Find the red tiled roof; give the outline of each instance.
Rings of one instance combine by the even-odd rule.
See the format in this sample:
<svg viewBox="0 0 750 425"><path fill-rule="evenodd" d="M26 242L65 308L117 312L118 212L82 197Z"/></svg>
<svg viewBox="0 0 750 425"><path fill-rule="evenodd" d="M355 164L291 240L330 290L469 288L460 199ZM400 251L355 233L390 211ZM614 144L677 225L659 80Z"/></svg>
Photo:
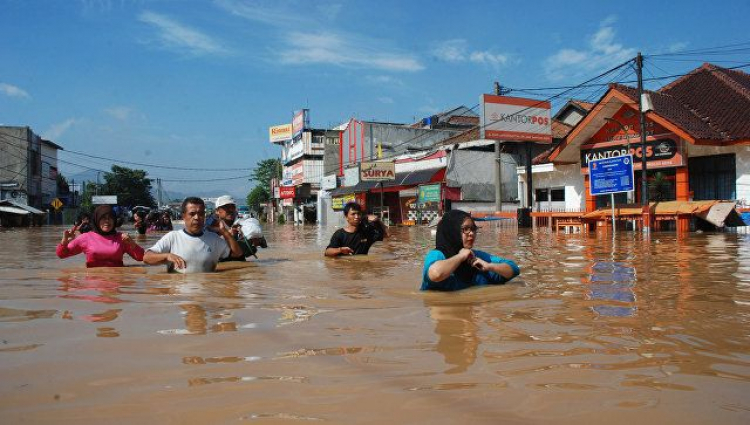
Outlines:
<svg viewBox="0 0 750 425"><path fill-rule="evenodd" d="M652 99L655 113L676 125L696 139L707 140L730 141L750 138L750 75L740 71L721 68L711 64L705 64L655 92L648 91ZM636 103L638 98L636 88L614 84L610 86L625 94Z"/></svg>

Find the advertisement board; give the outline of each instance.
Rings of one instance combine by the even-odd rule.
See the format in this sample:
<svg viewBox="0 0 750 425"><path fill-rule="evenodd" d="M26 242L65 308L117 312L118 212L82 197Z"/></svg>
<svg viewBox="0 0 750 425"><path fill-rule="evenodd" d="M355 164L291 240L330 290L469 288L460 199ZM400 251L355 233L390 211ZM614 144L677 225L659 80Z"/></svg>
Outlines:
<svg viewBox="0 0 750 425"><path fill-rule="evenodd" d="M359 183L360 179L359 168L357 167L351 167L353 168L348 168L344 170L344 181L341 185L347 187L354 186Z"/></svg>
<svg viewBox="0 0 750 425"><path fill-rule="evenodd" d="M441 198L441 184L432 184L430 185L423 185L419 186L418 195L418 203L421 207L429 203L436 203L440 202Z"/></svg>
<svg viewBox="0 0 750 425"><path fill-rule="evenodd" d="M629 155L620 156L589 161L588 165L590 178L590 195L597 195L634 191L633 157Z"/></svg>
<svg viewBox="0 0 750 425"><path fill-rule="evenodd" d="M388 181L395 180L395 162L362 162L360 165L360 181Z"/></svg>
<svg viewBox="0 0 750 425"><path fill-rule="evenodd" d="M331 190L336 188L337 186L337 177L335 174L331 174L323 177L320 184L321 190Z"/></svg>
<svg viewBox="0 0 750 425"><path fill-rule="evenodd" d="M292 138L297 138L301 135L305 128L307 110L303 108L302 110L296 111L293 118L292 125Z"/></svg>
<svg viewBox="0 0 750 425"><path fill-rule="evenodd" d="M481 138L508 141L526 141L548 143L552 143L551 126L552 121L550 112L551 106L550 101L540 101L532 99L483 94L479 100L482 107L480 130L481 129Z"/></svg>
<svg viewBox="0 0 750 425"><path fill-rule="evenodd" d="M351 202L355 202L355 194L354 193L336 197L332 197L332 209L336 211L341 211L347 203Z"/></svg>
<svg viewBox="0 0 750 425"><path fill-rule="evenodd" d="M293 199L295 196L295 186L280 186L279 191L279 198L282 199Z"/></svg>
<svg viewBox="0 0 750 425"><path fill-rule="evenodd" d="M281 125L273 126L269 128L269 139L271 143L277 143L292 139L292 125L290 124Z"/></svg>

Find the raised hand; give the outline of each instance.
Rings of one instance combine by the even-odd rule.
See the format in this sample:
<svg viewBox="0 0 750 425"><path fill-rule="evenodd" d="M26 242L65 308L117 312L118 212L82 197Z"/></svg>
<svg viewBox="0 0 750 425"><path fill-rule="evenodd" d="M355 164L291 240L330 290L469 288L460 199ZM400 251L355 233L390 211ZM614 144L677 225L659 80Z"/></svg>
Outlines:
<svg viewBox="0 0 750 425"><path fill-rule="evenodd" d="M71 229L67 230L65 230L61 242L62 245L66 245L76 237L76 232L78 231L79 227L80 226L75 226Z"/></svg>

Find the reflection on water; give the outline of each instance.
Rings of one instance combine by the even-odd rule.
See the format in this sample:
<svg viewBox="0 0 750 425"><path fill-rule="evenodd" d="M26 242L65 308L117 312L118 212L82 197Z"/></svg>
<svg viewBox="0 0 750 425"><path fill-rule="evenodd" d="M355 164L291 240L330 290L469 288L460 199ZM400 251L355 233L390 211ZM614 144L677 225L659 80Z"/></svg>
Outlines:
<svg viewBox="0 0 750 425"><path fill-rule="evenodd" d="M555 234L512 230L488 225L478 237L477 247L518 261L523 275L505 286L476 288L457 293L418 292L423 256L435 244L428 229L393 228L391 240L376 245L368 257L326 259L321 255L333 229L286 226L268 227L269 249L261 251L259 261L222 264L218 273L195 275L167 274L162 267L144 267L132 261L123 269L85 269L82 258L57 259L53 253L62 228L0 229L0 412L7 423L109 423L113 417L128 423L222 423L247 420L280 422L321 421L332 423L630 423L634 421L673 423L750 423L750 263L750 236L743 234L694 234L679 238L672 234ZM142 246L151 246L160 235L151 233L137 239Z"/></svg>

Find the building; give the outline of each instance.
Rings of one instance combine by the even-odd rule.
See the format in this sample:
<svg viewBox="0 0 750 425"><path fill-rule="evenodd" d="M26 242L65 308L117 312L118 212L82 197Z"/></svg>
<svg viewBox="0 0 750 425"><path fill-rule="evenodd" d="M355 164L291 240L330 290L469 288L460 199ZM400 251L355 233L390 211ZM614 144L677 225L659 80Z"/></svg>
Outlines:
<svg viewBox="0 0 750 425"><path fill-rule="evenodd" d="M7 215L44 215L43 209L49 209L51 202L57 198L57 181L58 169L57 152L62 148L58 145L37 135L28 127L0 126L0 201L4 201L1 208L7 222L12 219ZM30 216L22 220L13 220L22 223L27 221L31 223Z"/></svg>
<svg viewBox="0 0 750 425"><path fill-rule="evenodd" d="M630 154L634 156L636 191L629 201L624 193L614 197L617 204L638 203L641 198L641 159L646 154L648 197L650 202L679 201L684 202L718 200L736 201L740 207L747 207L750 202L750 75L742 71L723 68L707 63L658 90L645 92L651 98L651 106L645 114L646 144L644 153L641 144L638 92L635 88L613 83L591 110L545 158L541 158L534 174L535 189L546 187L563 189L565 193L564 205L566 209L591 212L610 204L609 196L590 196L588 188L590 184L587 167L589 160ZM687 230L690 225L690 216L674 219L677 230ZM537 178L536 173L547 174L544 179Z"/></svg>
<svg viewBox="0 0 750 425"><path fill-rule="evenodd" d="M392 223L409 222L409 212L404 210L402 198L414 197L419 185L442 182L445 168L445 154L435 152L440 143L461 131L446 125L451 120L444 114L441 129L433 129L428 126L362 121L353 118L336 130L340 132L340 144L325 147L323 188L325 192L319 199L320 223L326 225L339 225L343 223L343 216L340 212L346 202L355 200L364 206L367 211L380 213L381 193L384 216ZM382 188L377 183L360 181L360 163L386 161L394 162L395 175L392 181L384 182ZM456 108L453 116L457 117L469 109ZM438 123L439 119L431 120L432 123Z"/></svg>

